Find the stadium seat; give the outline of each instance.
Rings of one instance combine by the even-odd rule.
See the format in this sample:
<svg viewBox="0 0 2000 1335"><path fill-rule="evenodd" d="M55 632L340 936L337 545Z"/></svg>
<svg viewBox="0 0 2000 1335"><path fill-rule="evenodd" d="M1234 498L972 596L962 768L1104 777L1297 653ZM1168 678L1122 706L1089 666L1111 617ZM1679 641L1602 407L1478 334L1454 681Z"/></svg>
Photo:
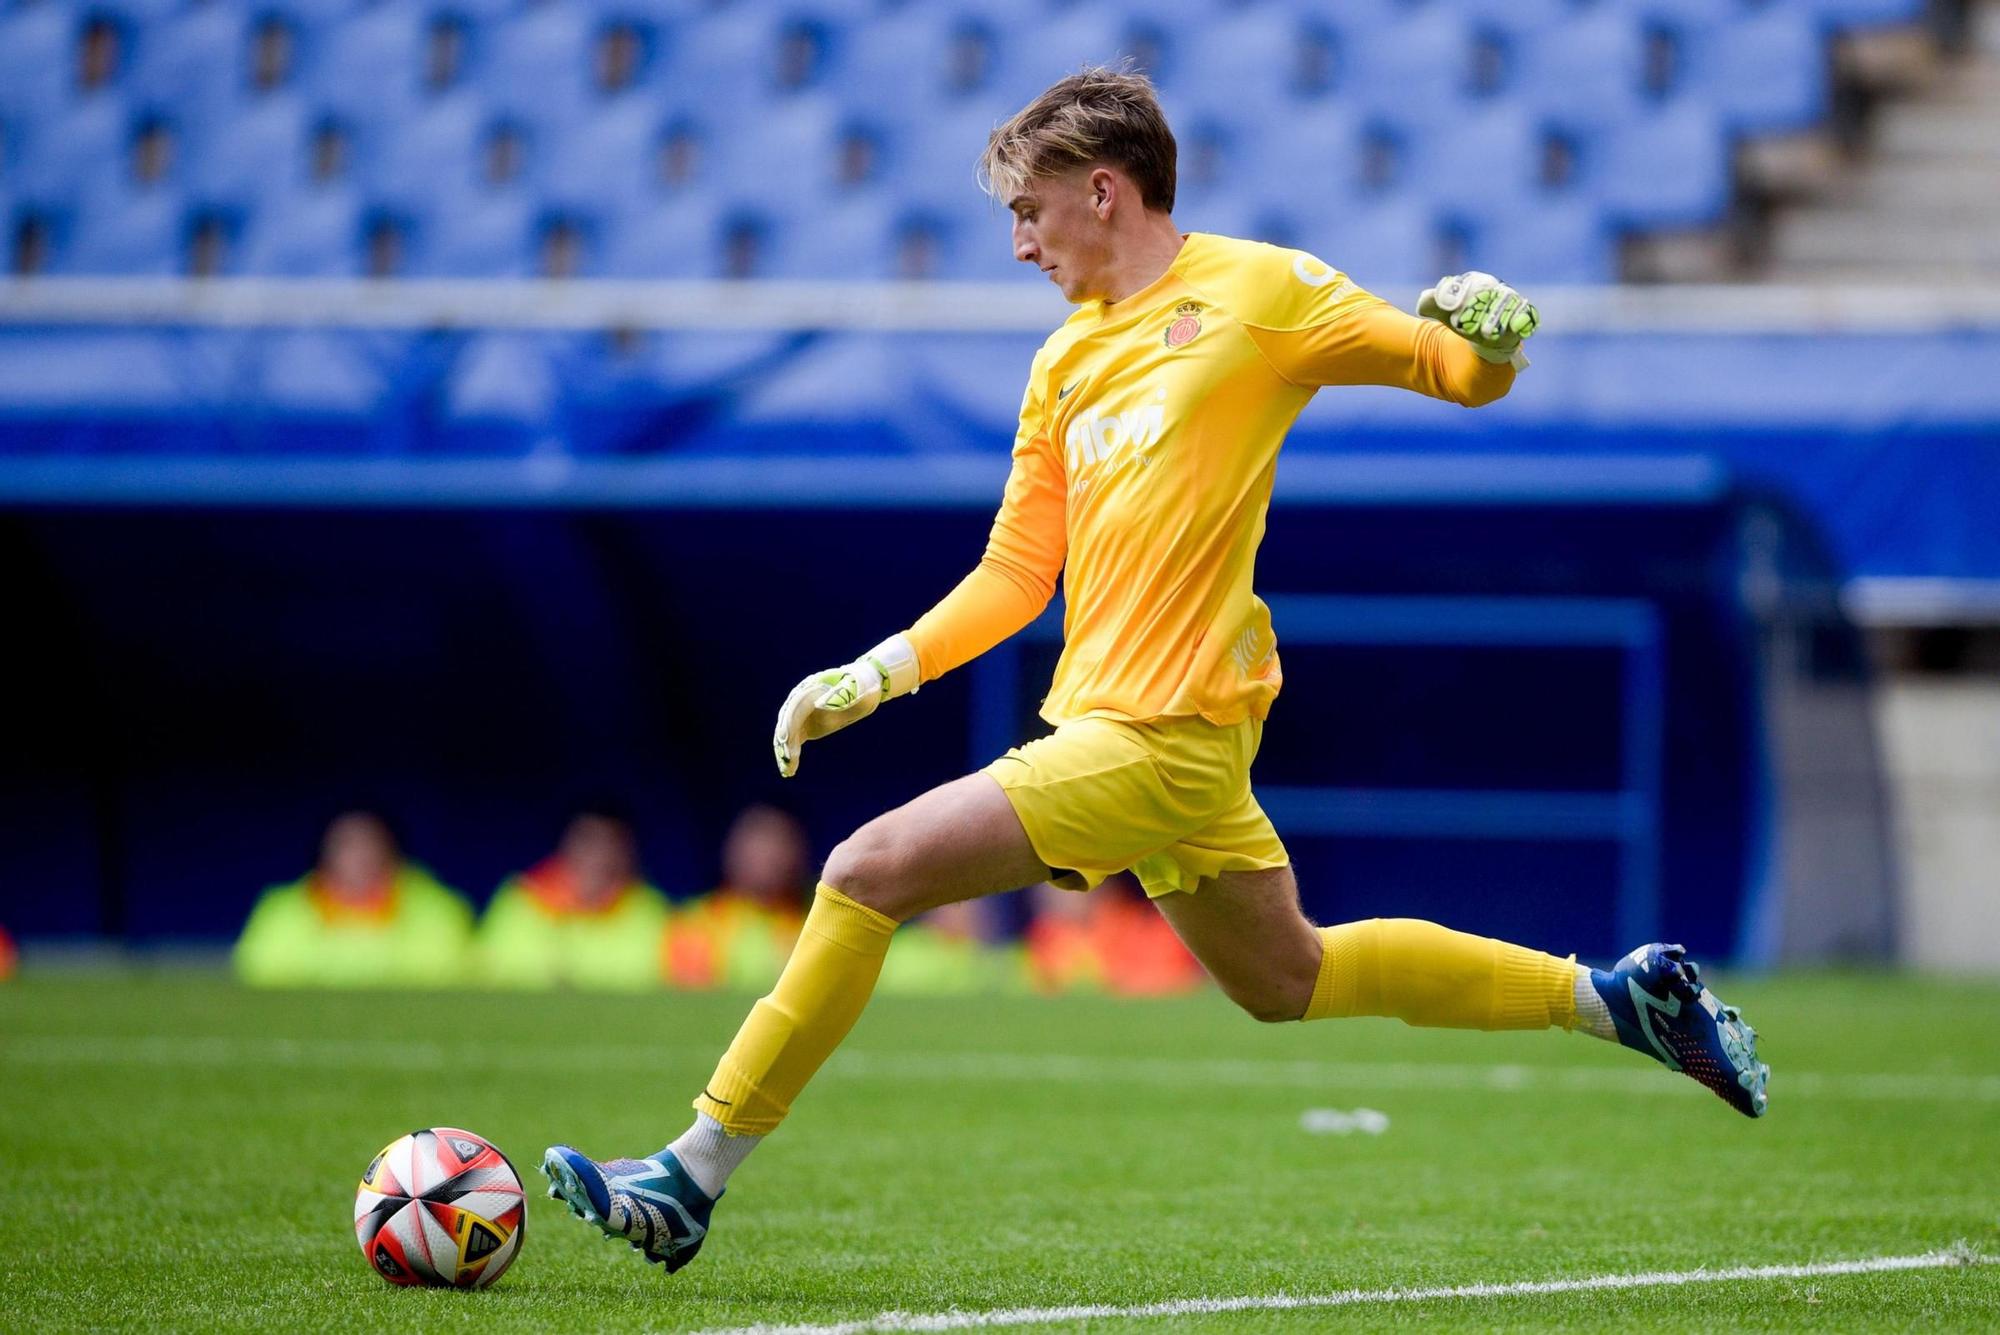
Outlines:
<svg viewBox="0 0 2000 1335"><path fill-rule="evenodd" d="M763 276L781 279L816 281L888 280L897 277L897 228L901 215L894 201L874 192L857 194L826 207L814 209L784 224L770 240Z"/></svg>
<svg viewBox="0 0 2000 1335"><path fill-rule="evenodd" d="M1350 275L1360 285L1407 305L1397 294L1414 283L1419 287L1435 279L1441 268L1436 223L1432 214L1419 200L1400 194L1365 198L1298 218L1297 238L1290 242Z"/></svg>
<svg viewBox="0 0 2000 1335"><path fill-rule="evenodd" d="M1730 129L1747 135L1801 130L1826 115L1830 80L1829 57L1821 30L1809 12L1791 5L1769 4L1746 11L1729 23L1687 32L1681 45L1686 58L1681 88L1713 105Z"/></svg>
<svg viewBox="0 0 2000 1335"><path fill-rule="evenodd" d="M248 215L241 247L241 272L256 276L294 278L354 277L363 273L362 232L362 204L356 190L337 186L296 191L267 202Z"/></svg>
<svg viewBox="0 0 2000 1335"><path fill-rule="evenodd" d="M1636 15L1608 2L1582 11L1581 16L1515 40L1509 46L1507 87L1513 97L1534 112L1578 131L1635 115L1647 68L1643 29Z"/></svg>
<svg viewBox="0 0 2000 1335"><path fill-rule="evenodd" d="M544 135L546 150L533 156L530 175L550 207L567 212L620 216L645 206L663 187L659 160L664 134L675 113L651 90L636 90L599 104L587 117Z"/></svg>
<svg viewBox="0 0 2000 1335"><path fill-rule="evenodd" d="M731 205L779 215L788 214L835 193L837 158L836 134L842 115L836 103L810 93L777 101L762 115L715 123L707 183Z"/></svg>
<svg viewBox="0 0 2000 1335"><path fill-rule="evenodd" d="M542 450L559 451L558 429L562 390L553 355L561 340L548 334L520 332L488 332L466 337L446 376L440 408L441 443L447 448L473 449L484 455L513 455Z"/></svg>
<svg viewBox="0 0 2000 1335"><path fill-rule="evenodd" d="M1519 106L1499 101L1468 103L1462 115L1412 141L1403 184L1436 208L1457 205L1484 211L1510 211L1522 206L1518 202L1538 190L1543 150L1543 130L1538 118Z"/></svg>
<svg viewBox="0 0 2000 1335"><path fill-rule="evenodd" d="M71 275L138 277L164 277L183 272L187 213L180 193L170 188L134 189L120 183L92 192L77 212L51 271Z"/></svg>
<svg viewBox="0 0 2000 1335"><path fill-rule="evenodd" d="M358 156L359 173L370 197L402 212L422 212L439 192L468 189L478 174L478 149L492 119L486 104L471 92L462 90L439 97L424 106L414 119L387 132L378 130L371 143L365 140Z"/></svg>
<svg viewBox="0 0 2000 1335"><path fill-rule="evenodd" d="M893 127L885 149L884 182L914 208L949 214L982 198L976 174L978 162L994 126L1015 108L996 96L967 97L937 108L932 116Z"/></svg>
<svg viewBox="0 0 2000 1335"><path fill-rule="evenodd" d="M424 14L412 5L383 2L321 35L316 56L302 73L302 92L314 105L362 131L383 123L396 121L413 114L423 98L427 24Z"/></svg>
<svg viewBox="0 0 2000 1335"><path fill-rule="evenodd" d="M1091 5L1080 5L1052 13L1043 21L1029 26L1015 22L1002 29L996 55L993 92L1016 109L1057 80L1088 64L1115 64L1130 53L1131 25Z"/></svg>
<svg viewBox="0 0 2000 1335"><path fill-rule="evenodd" d="M722 234L725 211L714 195L690 190L666 199L660 205L608 221L604 250L603 271L616 276L637 279L710 279L722 275Z"/></svg>
<svg viewBox="0 0 2000 1335"><path fill-rule="evenodd" d="M669 99L684 105L699 106L719 124L754 117L762 107L775 105L778 52L783 39L783 22L775 12L757 4L712 10L697 21L680 26L669 35L649 82Z"/></svg>
<svg viewBox="0 0 2000 1335"><path fill-rule="evenodd" d="M1585 139L1584 178L1600 199L1608 217L1621 226L1640 229L1700 226L1720 220L1729 205L1732 183L1729 139L1716 113L1691 97L1660 104L1642 118L1601 130Z"/></svg>
<svg viewBox="0 0 2000 1335"><path fill-rule="evenodd" d="M1364 114L1402 126L1429 128L1453 122L1472 83L1475 30L1459 11L1441 4L1418 7L1385 23L1355 24L1345 12L1336 11L1342 61L1339 85L1340 95Z"/></svg>
<svg viewBox="0 0 2000 1335"><path fill-rule="evenodd" d="M184 178L191 199L238 209L248 208L298 189L305 183L309 161L309 111L296 96L276 92L247 103L237 114L187 142Z"/></svg>
<svg viewBox="0 0 2000 1335"><path fill-rule="evenodd" d="M1460 218L1467 239L1464 266L1488 271L1517 286L1541 283L1587 284L1615 282L1618 278L1616 247L1595 202L1578 191L1523 201L1524 212Z"/></svg>
<svg viewBox="0 0 2000 1335"><path fill-rule="evenodd" d="M407 261L407 275L418 278L525 278L538 272L536 245L539 208L523 190L477 188L443 195L432 208L419 215Z"/></svg>
<svg viewBox="0 0 2000 1335"><path fill-rule="evenodd" d="M574 0L542 0L485 30L475 47L473 79L497 112L530 124L559 125L581 117L593 99L594 46L599 24L597 16Z"/></svg>
<svg viewBox="0 0 2000 1335"><path fill-rule="evenodd" d="M1926 7L1925 0L1807 0L1822 22L1837 29L1891 26L1916 22L1923 17Z"/></svg>
<svg viewBox="0 0 2000 1335"><path fill-rule="evenodd" d="M1275 120L1291 115L1302 100L1325 94L1339 75L1339 54L1332 29L1287 6L1264 5L1218 10L1184 29L1182 47L1199 57L1180 60L1161 89L1163 102L1170 115L1187 114Z"/></svg>
<svg viewBox="0 0 2000 1335"><path fill-rule="evenodd" d="M102 92L66 105L60 112L22 123L17 154L6 175L17 198L40 207L62 210L73 206L85 191L122 179L127 173L134 118L126 101L114 93Z"/></svg>
<svg viewBox="0 0 2000 1335"><path fill-rule="evenodd" d="M77 25L74 11L62 4L44 3L17 7L0 16L0 116L25 120L52 114L65 102L72 88Z"/></svg>
<svg viewBox="0 0 2000 1335"><path fill-rule="evenodd" d="M1323 101L1293 115L1268 122L1258 118L1244 118L1231 124L1232 143L1227 171L1228 188L1260 199L1289 200L1308 195L1322 195L1337 201L1352 197L1363 186L1364 127L1342 103Z"/></svg>
<svg viewBox="0 0 2000 1335"><path fill-rule="evenodd" d="M185 10L148 30L137 43L123 90L136 107L171 108L176 119L190 129L206 129L232 114L246 84L249 30L244 11L230 4L213 3Z"/></svg>

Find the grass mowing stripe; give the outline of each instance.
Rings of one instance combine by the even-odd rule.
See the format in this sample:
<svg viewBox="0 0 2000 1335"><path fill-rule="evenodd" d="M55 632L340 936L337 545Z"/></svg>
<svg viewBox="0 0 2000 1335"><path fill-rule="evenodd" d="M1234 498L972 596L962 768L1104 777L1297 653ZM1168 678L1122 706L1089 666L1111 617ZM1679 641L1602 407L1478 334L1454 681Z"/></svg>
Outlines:
<svg viewBox="0 0 2000 1335"><path fill-rule="evenodd" d="M1058 1053L888 1052L843 1049L829 1062L825 1077L1097 1083L1110 1081L1179 1087L1217 1083L1322 1090L1347 1086L1381 1089L1513 1093L1560 1092L1654 1096L1669 1092L1693 1096L1707 1093L1691 1081L1662 1082L1660 1070L1645 1064L1622 1069L1529 1066L1515 1063L1272 1061L1188 1058L1081 1057ZM429 1071L455 1059L441 1044L365 1040L165 1036L129 1039L32 1037L0 1040L0 1064L120 1066L305 1066ZM1945 1101L2000 1102L2000 1075L1794 1072L1780 1069L1773 1081L1784 1097L1897 1102ZM480 1065L493 1069L541 1071L554 1064L582 1059L607 1064L707 1058L715 1049L582 1044L553 1049L513 1047L483 1054Z"/></svg>
<svg viewBox="0 0 2000 1335"><path fill-rule="evenodd" d="M867 1335L871 1332L921 1332L1112 1319L1168 1318L1250 1311L1284 1311L1445 1300L1515 1297L1751 1281L1834 1277L1988 1264L1993 1261L1962 1247L1943 1251L1832 1262L1601 1275L1568 1279L1411 1288L1342 1291L1315 1295L1274 1295L1174 1300L1126 1306L1098 1305L929 1313L886 1312L862 1320L823 1324L766 1324L712 1330L703 1335Z"/></svg>

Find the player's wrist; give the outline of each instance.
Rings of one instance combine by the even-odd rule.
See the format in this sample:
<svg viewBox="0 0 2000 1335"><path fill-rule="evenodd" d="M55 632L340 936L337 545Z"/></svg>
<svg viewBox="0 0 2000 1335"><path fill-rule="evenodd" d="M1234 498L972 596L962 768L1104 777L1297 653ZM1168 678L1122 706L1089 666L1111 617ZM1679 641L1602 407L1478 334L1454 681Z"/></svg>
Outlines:
<svg viewBox="0 0 2000 1335"><path fill-rule="evenodd" d="M899 633L888 638L869 650L856 663L864 665L878 676L883 701L915 693L921 685L921 671L915 647L905 635Z"/></svg>

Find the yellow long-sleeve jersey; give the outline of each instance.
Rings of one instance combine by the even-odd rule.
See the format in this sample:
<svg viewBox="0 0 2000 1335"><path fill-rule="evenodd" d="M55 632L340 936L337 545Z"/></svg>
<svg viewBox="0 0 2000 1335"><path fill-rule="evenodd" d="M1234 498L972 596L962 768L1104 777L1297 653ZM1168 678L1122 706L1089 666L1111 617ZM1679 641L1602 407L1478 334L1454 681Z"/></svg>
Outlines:
<svg viewBox="0 0 2000 1335"><path fill-rule="evenodd" d="M1051 336L1033 359L1004 498L980 565L907 632L926 682L984 652L1038 616L1062 577L1066 593L1065 646L1041 714L1053 725L1092 715L1132 720L1199 716L1219 725L1266 715L1283 681L1268 609L1251 588L1280 445L1294 420L1320 385L1393 384L1470 406L1491 402L1512 386L1512 367L1485 362L1444 325L1402 313L1304 252L1206 234L1189 234L1165 275L1122 301L1086 303Z"/></svg>

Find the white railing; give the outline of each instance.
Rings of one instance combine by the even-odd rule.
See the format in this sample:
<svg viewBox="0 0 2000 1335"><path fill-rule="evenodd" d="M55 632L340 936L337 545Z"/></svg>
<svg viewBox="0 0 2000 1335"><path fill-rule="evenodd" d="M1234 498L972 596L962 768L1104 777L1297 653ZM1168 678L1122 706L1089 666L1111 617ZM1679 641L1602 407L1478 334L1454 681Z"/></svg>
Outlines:
<svg viewBox="0 0 2000 1335"><path fill-rule="evenodd" d="M348 280L33 278L0 280L0 325L95 324L279 327L748 330L765 329L931 332L1047 332L1068 309L1052 288L1035 283L664 282L608 280ZM1676 285L1532 288L1550 333L1676 333L1761 334L1910 333L2000 329L2000 304L1975 285L1909 287ZM1408 306L1416 293L1384 284L1383 294Z"/></svg>

